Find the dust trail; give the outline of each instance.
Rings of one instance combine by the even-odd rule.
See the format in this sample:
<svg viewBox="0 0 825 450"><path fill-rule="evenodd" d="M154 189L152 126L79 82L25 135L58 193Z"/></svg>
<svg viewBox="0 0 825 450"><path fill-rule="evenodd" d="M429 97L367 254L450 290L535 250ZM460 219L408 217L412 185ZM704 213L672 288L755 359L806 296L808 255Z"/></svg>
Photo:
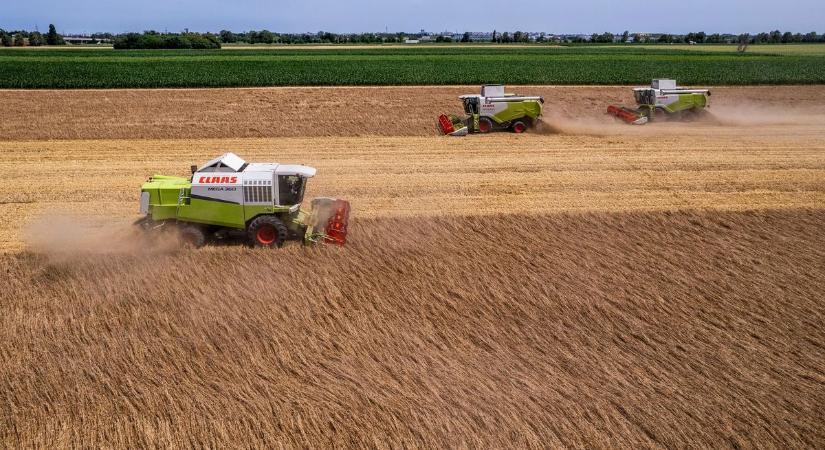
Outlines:
<svg viewBox="0 0 825 450"><path fill-rule="evenodd" d="M811 108L787 106L762 105L754 103L740 103L742 104L712 106L711 110L720 125L746 127L773 125L793 125L804 124L813 125L825 123L825 112L819 109Z"/></svg>
<svg viewBox="0 0 825 450"><path fill-rule="evenodd" d="M620 134L627 134L634 133L636 130L628 130L624 124L618 123L611 117L606 115L602 118L592 117L571 118L556 115L544 118L538 122L532 131L537 134L557 134L580 135L602 136Z"/></svg>
<svg viewBox="0 0 825 450"><path fill-rule="evenodd" d="M171 232L155 233L147 233L134 226L130 220L116 219L90 218L69 212L43 214L30 223L23 234L27 248L36 253L45 255L53 261L63 261L96 255L114 255L145 254L169 252L181 248L177 235Z"/></svg>
<svg viewBox="0 0 825 450"><path fill-rule="evenodd" d="M715 128L720 129L745 129L764 126L811 125L825 123L825 113L815 109L784 107L775 107L753 104L714 106L693 117L680 118L665 118L642 125L633 125L627 124L607 114L591 114L574 117L561 114L552 114L544 117L531 132L539 134L559 134L601 136L624 135L635 135L690 134L699 129Z"/></svg>

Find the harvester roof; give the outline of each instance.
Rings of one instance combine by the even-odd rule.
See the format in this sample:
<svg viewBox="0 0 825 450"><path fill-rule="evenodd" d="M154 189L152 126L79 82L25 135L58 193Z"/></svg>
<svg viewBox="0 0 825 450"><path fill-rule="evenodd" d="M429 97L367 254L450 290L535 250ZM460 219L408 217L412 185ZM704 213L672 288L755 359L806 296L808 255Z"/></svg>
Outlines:
<svg viewBox="0 0 825 450"><path fill-rule="evenodd" d="M202 171L208 168L221 166L222 167L226 167L236 172L241 171L246 164L246 161L241 158L237 155L231 152L228 152L220 156L209 161L199 168L198 171Z"/></svg>
<svg viewBox="0 0 825 450"><path fill-rule="evenodd" d="M271 163L249 163L243 172L273 172L280 175L299 175L308 178L312 177L316 174L317 170L312 167L301 165Z"/></svg>
<svg viewBox="0 0 825 450"><path fill-rule="evenodd" d="M312 177L316 174L316 169L308 166L289 164L267 163L248 163L232 152L228 152L206 163L196 170L199 172L229 172L258 173L262 172L273 173L281 175L299 175L307 178Z"/></svg>

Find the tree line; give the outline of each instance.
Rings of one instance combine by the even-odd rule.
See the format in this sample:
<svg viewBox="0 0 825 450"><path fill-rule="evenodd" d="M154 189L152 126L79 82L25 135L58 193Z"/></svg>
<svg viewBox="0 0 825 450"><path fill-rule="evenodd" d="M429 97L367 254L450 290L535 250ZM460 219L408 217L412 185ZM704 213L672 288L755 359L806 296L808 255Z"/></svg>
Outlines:
<svg viewBox="0 0 825 450"><path fill-rule="evenodd" d="M235 32L224 30L220 31L218 35L222 43L270 44L362 44L395 43L403 42L410 36L406 33L375 33L341 34L328 32L308 33L277 33L265 29L259 31Z"/></svg>
<svg viewBox="0 0 825 450"><path fill-rule="evenodd" d="M702 31L683 34L646 34L625 32L619 35L608 32L599 34L595 33L588 37L577 35L567 35L562 38L549 36L544 33L532 36L528 33L520 31L510 32L499 32L495 29L486 41L497 43L518 43L560 41L575 43L612 43L616 42L661 43L695 43L700 44L747 43L752 44L781 43L806 43L825 42L825 35L814 32L803 33L782 32L778 30L754 34L725 34L715 33L709 34ZM223 29L218 35L221 43L274 44L366 44L403 42L409 39L416 39L420 35L403 33L373 33L339 34L327 32L293 34L272 32L268 30L242 32L238 33ZM476 41L469 32L465 32L460 38L448 35L438 35L432 40L439 43Z"/></svg>
<svg viewBox="0 0 825 450"><path fill-rule="evenodd" d="M222 44L244 43L249 44L363 44L402 43L409 39L421 38L421 34L409 33L359 33L341 34L321 31L317 33L277 33L265 29L258 31L235 32L224 29L217 34L186 32L178 33L161 33L154 31L114 35L110 33L96 33L89 36L93 43L103 40L111 40L115 49L211 49L220 48ZM590 36L576 35L549 36L543 33L537 35L519 31L512 32L495 30L491 33L464 33L460 35L447 34L426 37L436 43L463 42L525 43L531 42L598 43L681 43L714 44L730 43L745 44L776 44L825 42L825 34L782 32L778 30L753 34L728 34L697 32L682 34L648 34L624 32L620 34L606 33L594 33ZM48 32L44 35L36 31L32 32L23 30L7 31L0 29L0 44L4 46L20 46L65 45L64 39L56 30L54 25L50 23Z"/></svg>
<svg viewBox="0 0 825 450"><path fill-rule="evenodd" d="M190 32L178 33L159 33L155 31L147 31L141 34L139 33L128 33L123 35L119 35L114 38L113 45L114 49L218 49L222 47L218 36L210 33L194 33Z"/></svg>
<svg viewBox="0 0 825 450"><path fill-rule="evenodd" d="M48 32L45 36L38 31L30 32L23 30L7 31L0 28L0 45L8 47L15 46L31 46L54 45L65 45L63 37L56 30L56 26L50 23Z"/></svg>
<svg viewBox="0 0 825 450"><path fill-rule="evenodd" d="M590 37L589 42L598 43L628 42L647 43L680 43L713 44L733 43L762 44L809 43L825 42L825 34L820 35L815 32L803 33L783 32L777 30L769 32L764 32L752 35L748 34L722 34L718 33L708 34L702 31L683 34L654 34L654 35L625 32L619 35L607 32L600 34L593 33ZM572 42L586 42L588 39L580 38Z"/></svg>

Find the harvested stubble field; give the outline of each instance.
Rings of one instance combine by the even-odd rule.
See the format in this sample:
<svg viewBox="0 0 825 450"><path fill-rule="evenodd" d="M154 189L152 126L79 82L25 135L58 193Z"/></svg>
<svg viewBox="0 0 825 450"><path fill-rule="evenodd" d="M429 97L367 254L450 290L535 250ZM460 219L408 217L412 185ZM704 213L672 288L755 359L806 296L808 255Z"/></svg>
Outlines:
<svg viewBox="0 0 825 450"><path fill-rule="evenodd" d="M76 256L60 262L33 255L4 256L0 261L8 278L0 295L0 393L0 445L159 447L288 446L465 447L478 448L569 446L574 447L781 446L816 447L825 442L823 316L825 237L821 232L825 211L726 213L647 213L375 219L356 220L349 248L289 249L279 252L220 247L171 255L139 250L130 255Z"/></svg>
<svg viewBox="0 0 825 450"><path fill-rule="evenodd" d="M629 446L745 446L821 447L825 441L825 306L825 168L824 87L715 89L714 120L686 126L672 123L636 128L603 122L601 90L627 96L626 88L541 88L552 110L542 133L448 138L431 136L433 114L458 108L454 95L468 88L285 89L132 91L0 91L0 100L16 113L0 124L0 167L10 188L0 193L3 289L0 293L0 446L372 446L376 447ZM337 195L353 200L350 244L343 249L289 247L275 253L228 246L182 252L171 242L147 243L129 234L139 183L152 172L175 173L228 149L251 159L308 163L320 169L308 195ZM278 103L287 97L301 104L292 118ZM434 107L418 103L422 89L434 93ZM311 127L304 122L308 108L319 119ZM312 106L323 98L331 112Z"/></svg>

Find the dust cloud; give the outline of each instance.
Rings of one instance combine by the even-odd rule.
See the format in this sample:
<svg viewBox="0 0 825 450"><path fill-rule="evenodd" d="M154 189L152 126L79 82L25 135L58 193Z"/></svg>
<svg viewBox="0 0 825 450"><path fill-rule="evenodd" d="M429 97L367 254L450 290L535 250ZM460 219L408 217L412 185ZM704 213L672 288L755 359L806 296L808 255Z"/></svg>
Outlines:
<svg viewBox="0 0 825 450"><path fill-rule="evenodd" d="M768 106L752 103L745 103L736 105L729 105L713 106L711 110L719 125L745 127L779 125L813 125L825 123L825 112L812 108L785 106Z"/></svg>
<svg viewBox="0 0 825 450"><path fill-rule="evenodd" d="M97 255L142 255L168 252L181 248L180 242L176 233L166 231L162 232L146 232L126 219L91 218L70 212L44 214L36 218L24 229L23 236L27 248L34 253L47 256L50 260L60 262Z"/></svg>

